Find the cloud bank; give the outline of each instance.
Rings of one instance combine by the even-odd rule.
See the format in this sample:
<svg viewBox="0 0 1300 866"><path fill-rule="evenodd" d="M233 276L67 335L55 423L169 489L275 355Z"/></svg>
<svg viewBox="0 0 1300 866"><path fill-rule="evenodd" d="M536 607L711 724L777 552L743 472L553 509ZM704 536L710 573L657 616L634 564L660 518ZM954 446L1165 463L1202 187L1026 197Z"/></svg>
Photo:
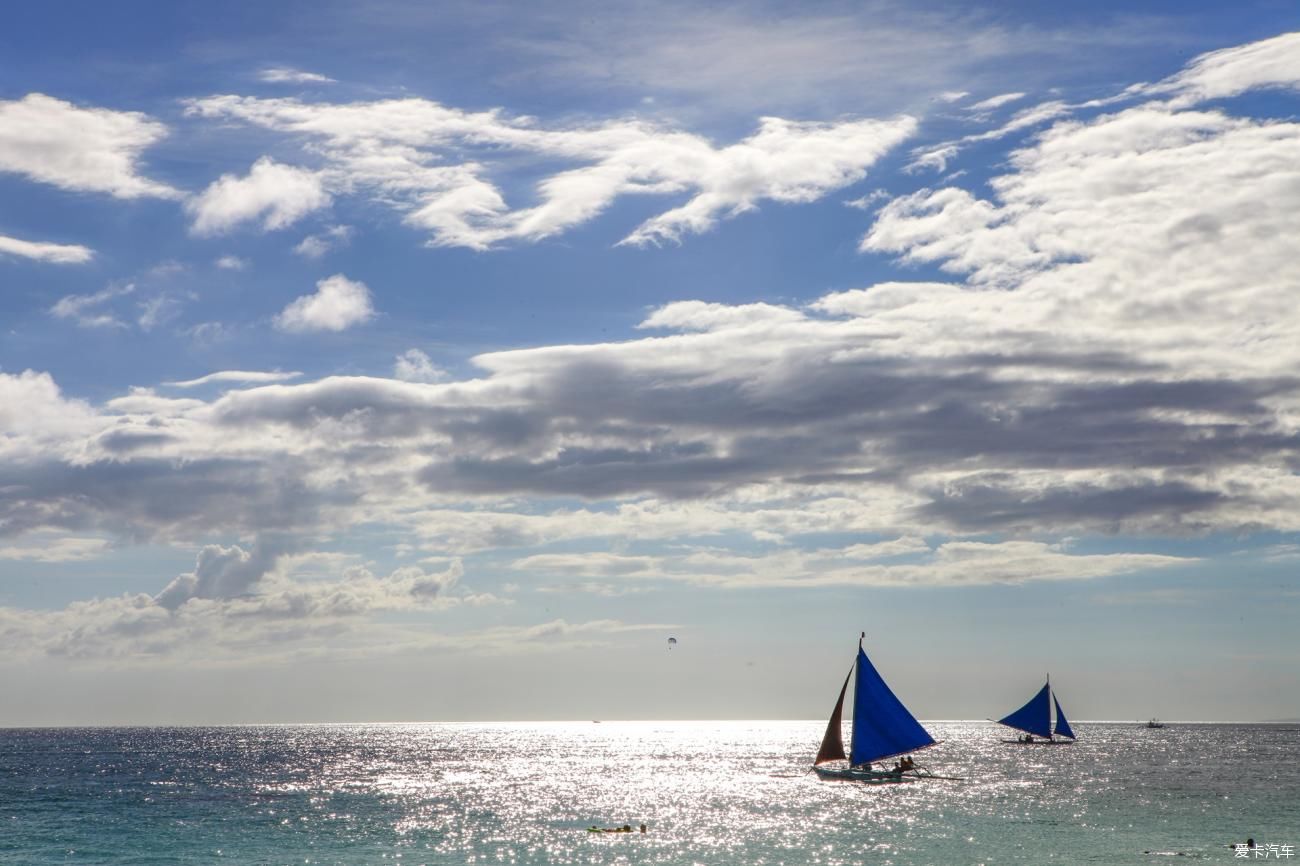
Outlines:
<svg viewBox="0 0 1300 866"><path fill-rule="evenodd" d="M20 463L7 470L11 526L56 529L92 526L160 537L183 535L202 523L234 533L271 525L301 532L348 524L355 509L467 548L499 538L547 539L546 521L492 507L480 534L453 515L465 502L504 503L523 497L577 497L597 504L755 502L734 524L769 541L803 531L791 514L818 502L845 502L841 527L883 533L929 528L946 533L1173 533L1296 529L1296 375L1300 328L1291 297L1300 278L1289 241L1300 175L1300 127L1288 121L1260 121L1160 101L1082 120L1059 121L1013 154L988 199L954 186L917 192L884 205L862 244L867 251L940 266L965 282L893 282L827 294L807 307L682 301L651 311L642 324L649 336L621 343L543 347L479 355L479 379L441 380L418 354L399 358L394 379L343 377L233 389L208 401L126 395L93 410L63 400L45 376L47 412L79 419L57 446L10 435L6 447L49 470L26 475ZM323 123L322 141L367 140L376 104L327 107L253 100L206 107L291 126ZM412 143L484 130L502 138L559 135L488 115L467 115L417 100L384 104L390 137L407 134L397 119L413 111ZM280 327L342 329L374 315L366 286L336 274L281 313ZM132 491L114 513L99 511L85 489ZM621 142L627 127L577 132L578 148L593 134ZM158 514L145 497L165 500L190 490L182 504ZM89 315L95 295L65 304L69 314ZM836 141L856 133L828 125L812 131Z"/></svg>
<svg viewBox="0 0 1300 866"><path fill-rule="evenodd" d="M1045 541L1102 534L1117 538L1300 532L1300 323L1294 216L1300 206L1300 123L1245 116L1197 101L1300 80L1277 44L1198 58L1181 76L1130 91L1125 102L1022 114L1044 129L1015 147L986 187L938 186L894 198L877 211L862 240L862 252L938 269L945 276L831 291L807 304L676 301L648 311L634 340L491 351L473 358L474 376L453 379L417 349L396 357L392 378L225 371L171 385L184 388L219 382L232 387L171 397L143 387L94 404L65 396L49 372L0 373L0 538L11 559L29 559L37 539L61 539L69 558L103 540L192 545L196 566L148 595L107 599L59 612L4 615L0 632L53 653L152 652L196 637L310 635L314 640L359 618L424 604L469 603L461 566L373 573L340 569L315 582L291 578L293 556L325 552L360 525L390 534L413 552L448 561L510 550L508 568L522 579L622 586L676 581L716 587L941 586L1089 579L1183 566L1189 559ZM591 218L619 194L680 195L685 202L645 221L628 242L670 241L761 201L804 201L851 182L910 129L908 121L800 124L769 119L754 136L727 148L637 122L555 130L495 113L469 114L418 99L336 106L223 97L194 104L196 114L248 122L310 142L320 155L322 195L343 177L361 189L381 189L437 242L483 246L553 233ZM572 159L580 165L546 175L538 205L512 210L477 166L440 164L432 156L464 144ZM286 331L344 330L375 315L368 286L337 273L285 308L275 322ZM262 196L250 177L230 180L230 224L277 219L278 194ZM94 325L119 287L59 300L51 314Z"/></svg>

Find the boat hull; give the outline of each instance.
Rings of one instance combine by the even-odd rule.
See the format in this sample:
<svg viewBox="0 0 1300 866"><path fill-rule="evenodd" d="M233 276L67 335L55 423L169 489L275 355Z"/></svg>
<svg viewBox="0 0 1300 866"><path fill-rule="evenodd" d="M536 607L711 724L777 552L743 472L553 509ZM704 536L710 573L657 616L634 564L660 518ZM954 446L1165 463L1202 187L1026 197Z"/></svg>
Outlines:
<svg viewBox="0 0 1300 866"><path fill-rule="evenodd" d="M1062 739L1060 740L1035 740L1031 742L1026 742L1022 740L1008 739L1004 739L1000 741L1005 744L1009 744L1029 746L1073 745L1075 741Z"/></svg>
<svg viewBox="0 0 1300 866"><path fill-rule="evenodd" d="M868 784L894 784L919 781L921 777L909 774L849 767L829 767L815 766L814 770L820 778L828 780L843 781L850 781Z"/></svg>

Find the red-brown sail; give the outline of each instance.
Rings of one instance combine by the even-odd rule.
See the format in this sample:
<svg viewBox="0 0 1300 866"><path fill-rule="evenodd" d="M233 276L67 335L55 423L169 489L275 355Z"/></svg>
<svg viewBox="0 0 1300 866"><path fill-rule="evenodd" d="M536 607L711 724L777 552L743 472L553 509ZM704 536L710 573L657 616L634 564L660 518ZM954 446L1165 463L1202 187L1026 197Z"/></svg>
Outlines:
<svg viewBox="0 0 1300 866"><path fill-rule="evenodd" d="M846 756L842 738L842 710L848 684L853 672L852 666L847 675L827 726L821 746L815 760L814 765L834 760L845 760Z"/></svg>

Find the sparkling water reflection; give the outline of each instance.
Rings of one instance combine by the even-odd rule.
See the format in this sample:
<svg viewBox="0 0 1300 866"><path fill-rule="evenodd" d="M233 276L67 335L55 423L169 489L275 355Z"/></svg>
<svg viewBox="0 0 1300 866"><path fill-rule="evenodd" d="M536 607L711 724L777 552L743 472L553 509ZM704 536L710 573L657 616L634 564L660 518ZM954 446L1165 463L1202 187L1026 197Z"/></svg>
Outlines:
<svg viewBox="0 0 1300 866"><path fill-rule="evenodd" d="M1230 842L1247 838L1300 847L1300 727L1175 724L1157 731L1130 724L1077 724L1078 744L1060 747L1004 746L1000 729L986 722L927 722L940 744L917 757L938 773L967 779L886 786L823 782L807 772L823 722L616 723L538 724L325 726L0 731L0 861L17 863L138 864L162 863L319 864L697 864L1136 863L1176 856L1231 862ZM645 822L648 834L590 834L585 828Z"/></svg>

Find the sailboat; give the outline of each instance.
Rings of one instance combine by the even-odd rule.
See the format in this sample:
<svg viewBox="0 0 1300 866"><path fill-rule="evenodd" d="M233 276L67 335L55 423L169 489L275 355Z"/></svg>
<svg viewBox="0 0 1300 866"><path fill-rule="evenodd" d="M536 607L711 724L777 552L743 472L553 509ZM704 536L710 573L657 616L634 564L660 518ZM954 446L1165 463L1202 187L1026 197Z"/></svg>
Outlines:
<svg viewBox="0 0 1300 866"><path fill-rule="evenodd" d="M893 783L937 777L905 760L893 771L873 770L872 763L907 754L932 745L936 742L892 692L871 663L862 647L862 633L855 662L845 680L828 723L824 737L814 763L814 770L823 779L847 780L871 783ZM856 669L856 675L850 748L846 756L841 731L842 712L849 681ZM828 762L848 762L824 767Z"/></svg>
<svg viewBox="0 0 1300 866"><path fill-rule="evenodd" d="M1025 732L1026 736L1003 742L1030 745L1053 745L1074 743L1075 736L1056 696L1050 685L1050 676L1042 689L1022 707L997 722L997 723ZM1052 712L1055 708L1055 727L1052 722Z"/></svg>

